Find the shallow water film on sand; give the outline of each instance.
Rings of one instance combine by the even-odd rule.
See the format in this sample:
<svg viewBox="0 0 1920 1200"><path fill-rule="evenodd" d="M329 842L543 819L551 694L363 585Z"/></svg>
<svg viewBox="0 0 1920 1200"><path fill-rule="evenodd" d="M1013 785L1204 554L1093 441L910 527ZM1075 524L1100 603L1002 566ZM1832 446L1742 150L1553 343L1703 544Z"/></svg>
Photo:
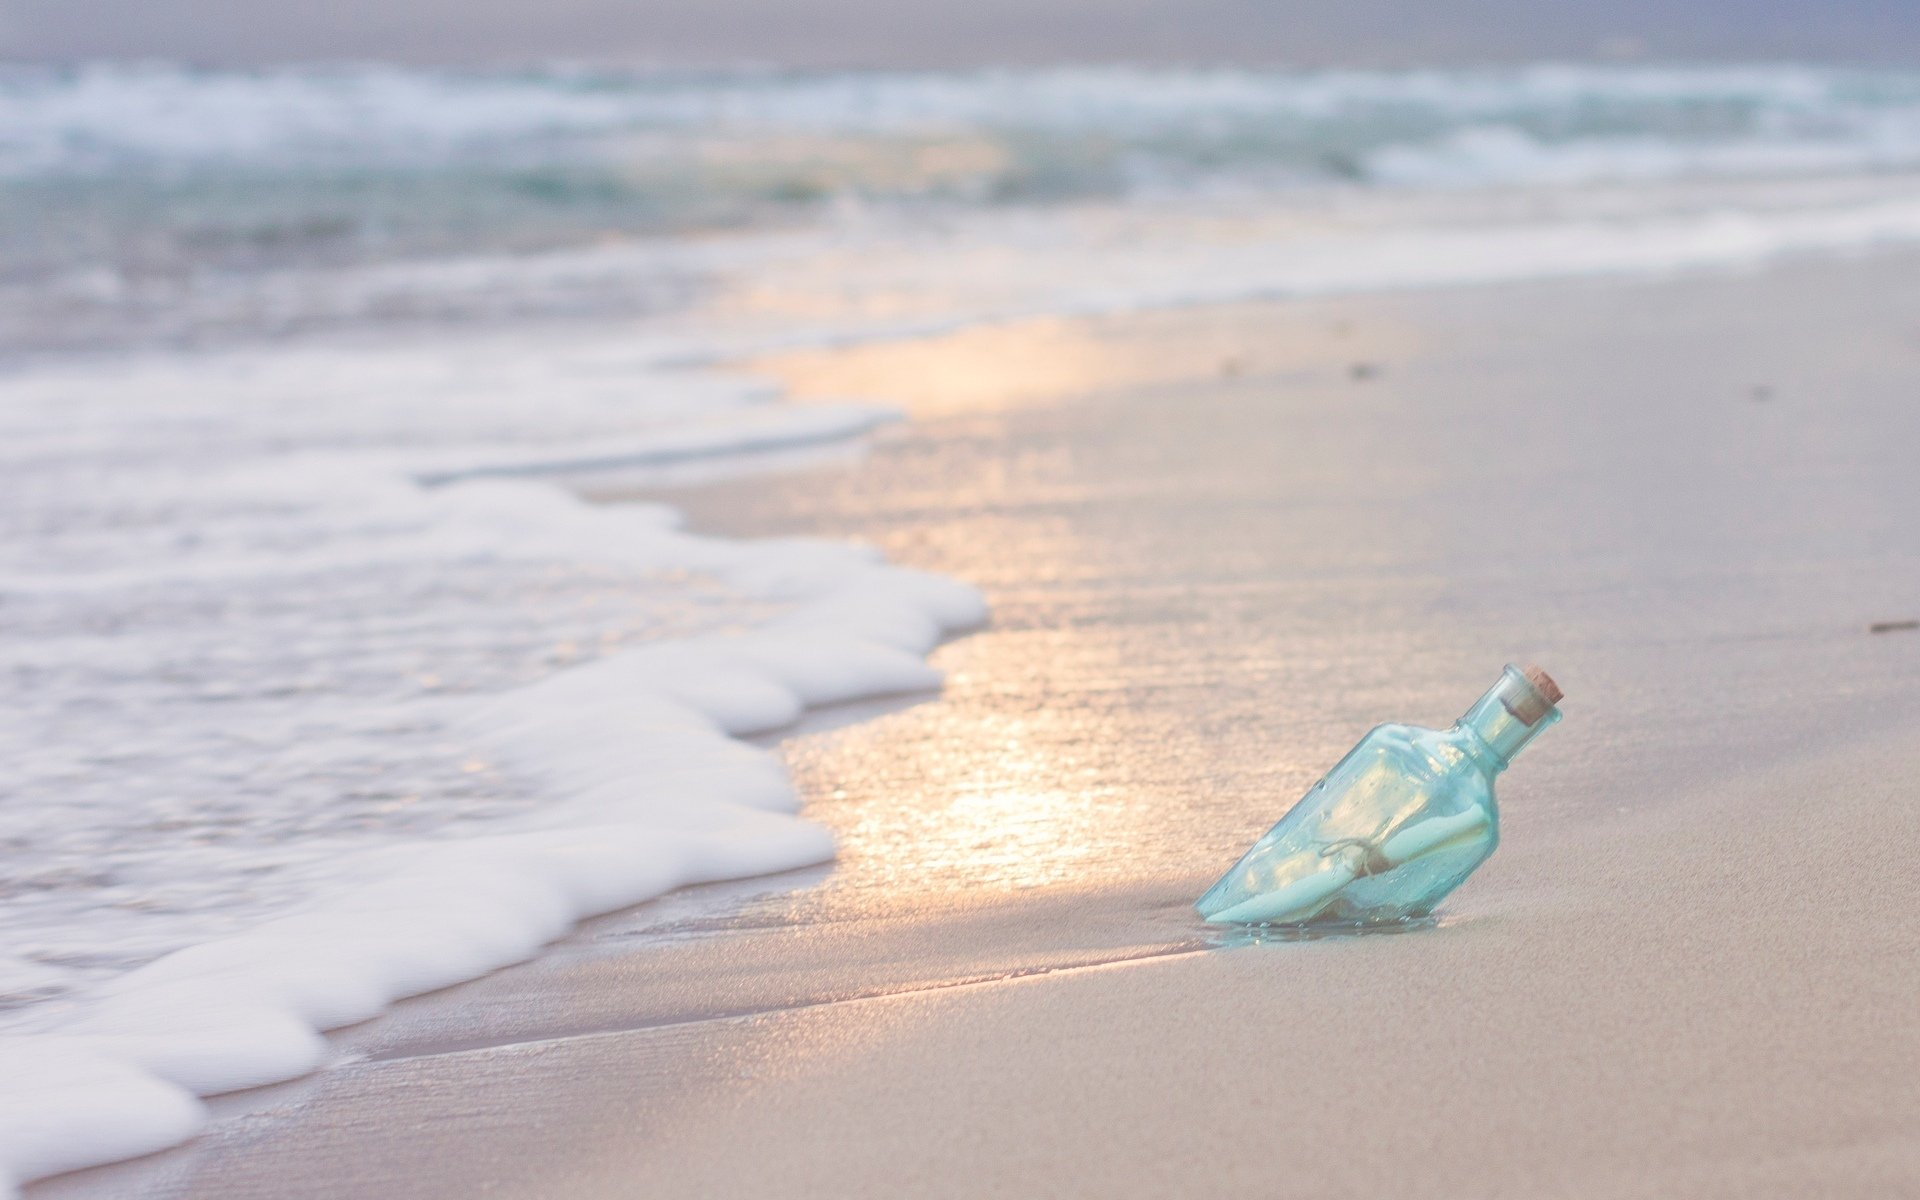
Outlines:
<svg viewBox="0 0 1920 1200"><path fill-rule="evenodd" d="M0 1173L23 1179L166 1145L198 1122L196 1096L296 1075L321 1061L320 1031L529 954L581 918L689 883L820 861L832 852L773 762L737 738L779 728L808 705L938 685L925 651L984 616L967 585L891 568L856 546L705 538L656 505L589 506L575 494L588 479L647 482L777 468L797 456L852 453L888 412L854 405L785 406L766 386L713 368L733 356L1030 314L1102 312L1216 300L1751 265L1778 256L1920 241L1920 75L1799 68L1572 68L1404 73L1080 70L914 74L467 72L336 66L239 73L104 65L0 71L0 474L0 607L9 683L0 737L1 984Z"/></svg>

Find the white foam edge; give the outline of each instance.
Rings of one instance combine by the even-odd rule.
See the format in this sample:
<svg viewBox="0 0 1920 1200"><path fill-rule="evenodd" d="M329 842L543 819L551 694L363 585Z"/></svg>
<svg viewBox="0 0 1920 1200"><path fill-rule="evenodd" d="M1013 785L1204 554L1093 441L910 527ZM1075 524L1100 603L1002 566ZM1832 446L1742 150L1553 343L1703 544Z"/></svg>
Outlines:
<svg viewBox="0 0 1920 1200"><path fill-rule="evenodd" d="M329 1051L323 1032L372 1018L400 999L450 986L530 957L588 917L629 907L681 886L787 870L827 860L834 849L828 830L792 815L800 801L773 755L737 739L787 726L810 706L938 687L942 677L923 657L946 635L983 623L987 611L978 591L957 581L798 541L740 544L706 540L718 559L737 559L764 547L776 578L826 577L802 606L755 630L639 646L468 707L459 722L477 746L539 781L554 806L497 834L437 840L374 852L393 861L393 871L240 935L177 951L91 992L73 1017L44 1032L0 1038L0 1196L36 1179L158 1151L191 1138L207 1121L200 1098L295 1078L323 1066ZM491 505L546 492L553 518L607 533L614 510L590 508L540 484L464 484ZM645 513L634 523L657 530L658 515Z"/></svg>
<svg viewBox="0 0 1920 1200"><path fill-rule="evenodd" d="M521 448L503 449L481 448L442 454L438 463L416 470L417 479L430 486L473 479L501 477L577 477L590 474L636 473L702 462L726 463L776 452L851 441L903 416L898 408L849 403L750 408L730 415L725 423L700 424L685 428L652 431L641 437L618 439L598 438L589 446L560 447L540 455Z"/></svg>

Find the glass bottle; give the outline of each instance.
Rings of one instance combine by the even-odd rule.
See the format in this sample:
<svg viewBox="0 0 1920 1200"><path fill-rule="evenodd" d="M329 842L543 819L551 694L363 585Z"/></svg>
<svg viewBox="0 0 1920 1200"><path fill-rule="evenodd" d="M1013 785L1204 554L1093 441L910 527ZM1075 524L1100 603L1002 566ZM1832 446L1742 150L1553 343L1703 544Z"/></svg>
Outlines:
<svg viewBox="0 0 1920 1200"><path fill-rule="evenodd" d="M1447 731L1391 723L1375 727L1195 904L1208 922L1265 925L1320 923L1377 924L1425 916L1494 852L1499 839L1493 779L1541 732L1559 721L1560 688L1539 668L1508 666L1500 680Z"/></svg>

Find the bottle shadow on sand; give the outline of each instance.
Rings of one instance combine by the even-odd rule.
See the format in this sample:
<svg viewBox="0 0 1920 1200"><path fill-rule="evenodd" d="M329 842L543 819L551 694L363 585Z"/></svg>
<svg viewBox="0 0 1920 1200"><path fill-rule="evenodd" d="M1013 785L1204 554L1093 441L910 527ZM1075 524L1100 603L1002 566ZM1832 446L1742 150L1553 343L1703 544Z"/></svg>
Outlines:
<svg viewBox="0 0 1920 1200"><path fill-rule="evenodd" d="M1333 921L1291 925L1240 925L1224 927L1212 924L1200 924L1199 940L1209 948L1232 949L1253 946L1428 932L1453 922L1430 915L1378 922Z"/></svg>

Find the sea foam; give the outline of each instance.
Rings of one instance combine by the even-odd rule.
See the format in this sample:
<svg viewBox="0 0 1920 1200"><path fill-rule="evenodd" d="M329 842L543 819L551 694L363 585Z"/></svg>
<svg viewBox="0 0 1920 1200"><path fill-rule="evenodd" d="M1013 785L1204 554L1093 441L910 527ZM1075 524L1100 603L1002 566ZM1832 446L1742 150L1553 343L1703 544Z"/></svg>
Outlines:
<svg viewBox="0 0 1920 1200"><path fill-rule="evenodd" d="M0 1166L14 1183L164 1148L194 1134L205 1119L197 1098L290 1078L321 1066L328 1051L320 1032L373 1017L397 999L431 991L524 959L586 917L635 904L685 884L784 870L830 858L833 840L821 827L789 815L798 801L775 760L735 739L787 725L808 705L935 687L940 677L922 657L942 635L984 619L978 594L948 580L876 564L844 574L829 593L756 631L634 649L477 706L467 718L472 737L540 778L554 802L533 819L497 833L369 855L366 881L243 934L178 951L102 987L37 1035L9 1037L0 1048Z"/></svg>
<svg viewBox="0 0 1920 1200"><path fill-rule="evenodd" d="M552 337L500 347L255 351L34 369L5 380L17 505L0 551L0 584L24 637L8 647L16 681L0 769L13 793L35 799L0 816L13 884L0 982L15 1007L0 1034L0 1182L9 1185L178 1143L205 1119L198 1098L310 1072L328 1053L322 1031L369 1018L393 1002L522 960L587 916L632 905L684 884L786 870L832 856L828 832L793 815L799 803L777 759L739 739L787 725L809 706L939 686L925 655L943 637L984 619L981 597L963 583L888 565L866 548L811 539L721 540L689 534L658 504L589 504L543 476L739 468L740 454L846 441L890 416L866 406L774 407L762 385L663 367L620 343Z"/></svg>

